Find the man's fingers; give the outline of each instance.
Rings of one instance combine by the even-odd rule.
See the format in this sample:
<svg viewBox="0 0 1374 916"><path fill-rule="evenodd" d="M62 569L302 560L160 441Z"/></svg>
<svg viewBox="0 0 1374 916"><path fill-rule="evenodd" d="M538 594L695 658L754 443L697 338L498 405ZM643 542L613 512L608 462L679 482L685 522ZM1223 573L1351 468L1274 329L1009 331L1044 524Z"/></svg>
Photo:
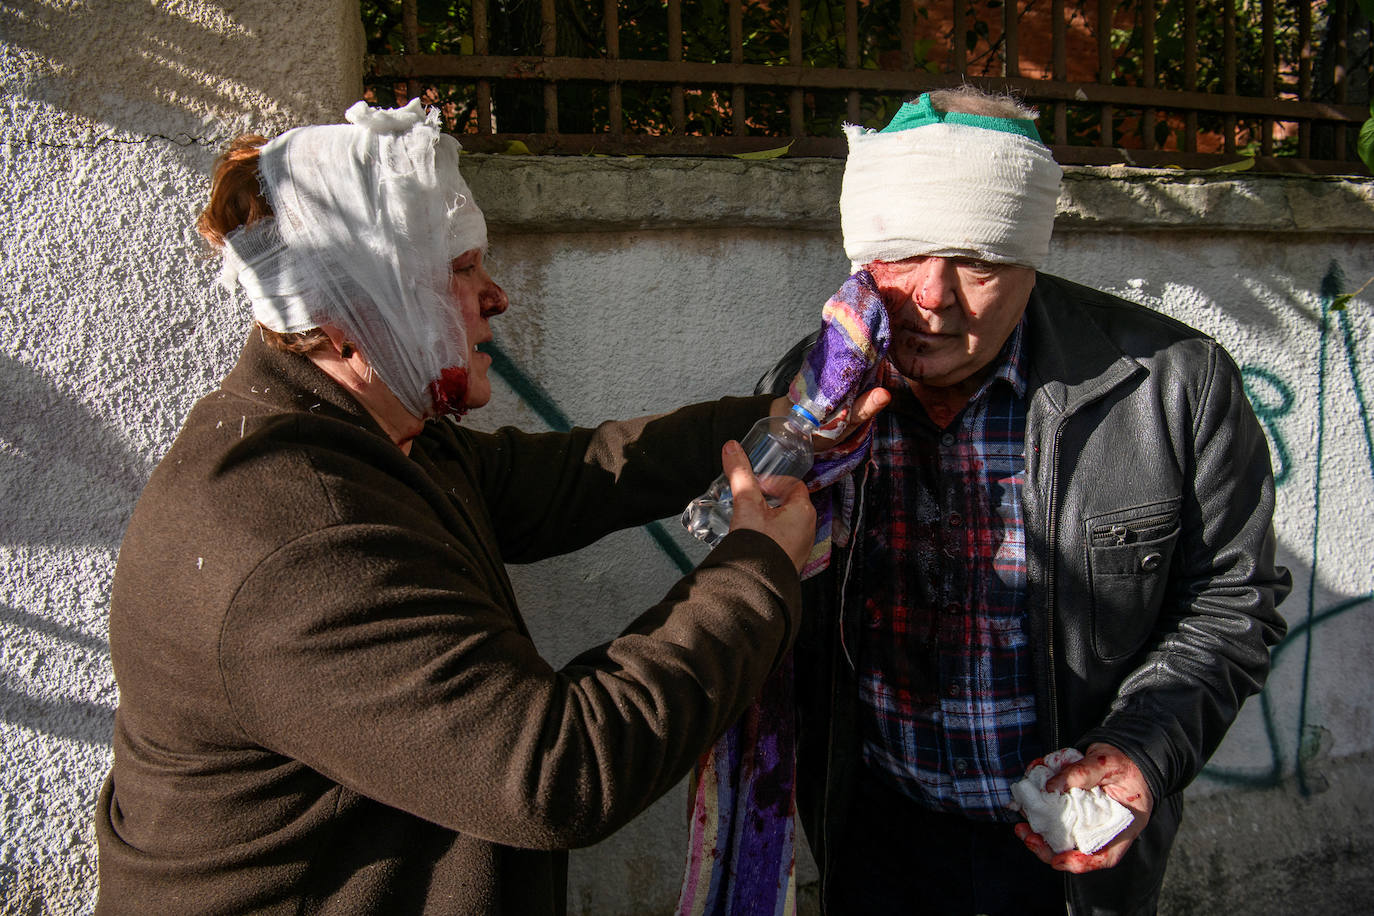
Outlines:
<svg viewBox="0 0 1374 916"><path fill-rule="evenodd" d="M1029 824L1023 822L1014 825L1014 832L1030 852L1046 864L1051 864L1054 854L1052 850L1039 834L1035 833Z"/></svg>
<svg viewBox="0 0 1374 916"><path fill-rule="evenodd" d="M887 389L879 387L862 393L853 401L847 420L849 427L861 426L876 416L891 403L892 395Z"/></svg>

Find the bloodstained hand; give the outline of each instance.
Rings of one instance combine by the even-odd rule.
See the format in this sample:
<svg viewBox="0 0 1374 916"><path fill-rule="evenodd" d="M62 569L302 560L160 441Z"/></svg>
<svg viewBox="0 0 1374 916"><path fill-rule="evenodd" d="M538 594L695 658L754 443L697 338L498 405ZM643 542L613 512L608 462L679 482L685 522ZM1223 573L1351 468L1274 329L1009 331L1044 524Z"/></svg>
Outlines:
<svg viewBox="0 0 1374 916"><path fill-rule="evenodd" d="M1074 873L1082 873L1113 867L1119 863L1136 838L1148 824L1153 807L1153 796L1140 770L1130 758L1117 748L1104 743L1094 743L1085 750L1083 760L1066 766L1046 783L1046 791L1062 792L1070 788L1090 789L1099 786L1111 797L1132 811L1134 818L1131 824L1103 848L1092 854L1085 854L1073 848L1058 854L1025 822L1014 826L1015 834L1032 853L1054 869Z"/></svg>

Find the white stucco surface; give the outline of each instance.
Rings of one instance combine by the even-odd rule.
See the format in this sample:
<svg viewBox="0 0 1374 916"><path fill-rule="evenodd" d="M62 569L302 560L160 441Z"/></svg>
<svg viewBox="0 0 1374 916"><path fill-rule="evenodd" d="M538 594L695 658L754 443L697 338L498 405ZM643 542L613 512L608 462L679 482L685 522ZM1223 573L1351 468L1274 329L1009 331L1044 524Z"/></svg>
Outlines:
<svg viewBox="0 0 1374 916"><path fill-rule="evenodd" d="M138 492L192 404L226 373L248 328L245 307L212 284L214 271L192 229L216 148L236 132L335 118L358 93L362 49L355 4L342 0L215 2L208 0L8 0L0 12L0 490L0 914L85 914L96 891L91 809L109 762L109 732L117 697L106 646L107 597L119 541ZM1281 558L1294 572L1294 594L1282 608L1294 632L1278 651L1264 702L1251 702L1192 795L1165 911L1178 914L1210 892L1248 912L1304 912L1292 904L1370 888L1367 785L1374 772L1374 684L1366 672L1374 644L1374 567L1367 553L1374 500L1372 296L1368 291L1337 314L1330 301L1374 276L1374 182L1076 169L1067 177L1049 270L1153 306L1218 337L1241 365L1276 452ZM492 221L493 271L511 295L512 310L495 322L497 342L519 372L470 423L544 426L528 387L535 383L573 423L666 409L686 401L748 391L761 371L818 320L819 306L847 273L835 216L838 164L818 161L586 160L465 157L463 166ZM555 663L614 633L636 610L659 598L678 574L666 553L642 530L624 532L576 555L513 570L538 646ZM681 787L611 840L573 855L570 903L575 914L668 913L683 856L684 800ZM702 554L670 521L664 528L690 558ZM1285 875L1287 895L1279 898L1259 875ZM1249 842L1233 845L1228 831L1242 824Z"/></svg>

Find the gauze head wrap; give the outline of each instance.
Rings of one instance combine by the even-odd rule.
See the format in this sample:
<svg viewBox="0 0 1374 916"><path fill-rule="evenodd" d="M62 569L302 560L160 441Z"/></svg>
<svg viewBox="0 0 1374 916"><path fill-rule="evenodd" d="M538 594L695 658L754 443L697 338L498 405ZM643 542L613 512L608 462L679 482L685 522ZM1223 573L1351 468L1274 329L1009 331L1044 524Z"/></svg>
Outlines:
<svg viewBox="0 0 1374 916"><path fill-rule="evenodd" d="M928 94L904 105L883 132L846 124L849 147L840 200L843 243L855 271L874 260L897 261L919 256L967 257L1038 268L1047 256L1062 171L1040 139L1032 121L937 111Z"/></svg>
<svg viewBox="0 0 1374 916"><path fill-rule="evenodd" d="M345 113L349 124L302 127L285 133L261 147L259 161L260 185L275 215L226 236L222 279L240 284L251 299L255 319L269 329L288 334L330 323L341 328L407 410L419 418L461 410L470 351L463 320L449 291L451 259L471 249L487 247L486 223L459 171L459 143L439 130L437 112L426 113L417 98L404 108L383 111L358 101Z"/></svg>

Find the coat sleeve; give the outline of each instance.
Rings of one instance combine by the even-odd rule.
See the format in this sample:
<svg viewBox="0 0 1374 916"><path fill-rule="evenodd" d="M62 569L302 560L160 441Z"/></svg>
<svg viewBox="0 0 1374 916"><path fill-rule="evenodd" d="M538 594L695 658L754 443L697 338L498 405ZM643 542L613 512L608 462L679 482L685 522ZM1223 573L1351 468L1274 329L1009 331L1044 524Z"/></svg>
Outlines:
<svg viewBox="0 0 1374 916"><path fill-rule="evenodd" d="M768 413L771 398L754 396L688 406L668 414L602 424L593 429L578 428L566 433L529 434L509 427L490 434L464 432L454 447L467 453L463 462L474 471L496 533L502 557L509 563L529 562L578 549L613 531L677 514L721 472L721 448L728 439L742 439L754 422Z"/></svg>
<svg viewBox="0 0 1374 916"><path fill-rule="evenodd" d="M1100 726L1081 738L1080 747L1097 740L1122 748L1141 768L1157 800L1186 786L1203 768L1236 717L1243 701L1262 687L1270 667L1269 649L1283 637L1287 627L1275 608L1292 587L1289 571L1275 565L1274 486L1266 440L1243 390L1238 369L1221 347L1214 344L1187 449L1191 465L1183 495L1180 538L1157 640L1140 665L1122 681L1115 700Z"/></svg>
<svg viewBox="0 0 1374 916"><path fill-rule="evenodd" d="M796 573L784 551L764 535L747 530L730 534L701 565L613 640L582 653L562 670L553 670L494 596L496 584L484 578L480 545L457 542L400 525L350 524L327 527L284 545L257 568L236 594L221 635L221 678L240 727L264 747L305 764L351 791L470 836L517 847L557 849L597 842L635 816L685 775L695 760L746 707L791 641L801 597Z"/></svg>

